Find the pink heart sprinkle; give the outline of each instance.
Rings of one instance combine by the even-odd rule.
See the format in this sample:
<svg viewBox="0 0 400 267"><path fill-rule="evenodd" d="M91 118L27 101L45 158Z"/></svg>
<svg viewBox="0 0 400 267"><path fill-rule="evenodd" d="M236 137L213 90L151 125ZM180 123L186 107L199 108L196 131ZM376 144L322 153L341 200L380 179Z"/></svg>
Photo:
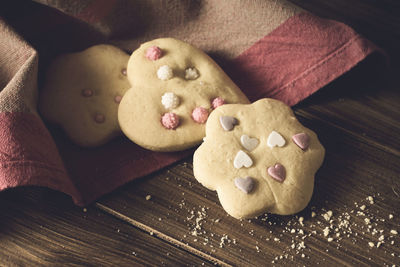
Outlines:
<svg viewBox="0 0 400 267"><path fill-rule="evenodd" d="M268 174L274 179L281 183L285 180L286 176L286 171L284 166L278 163L275 164L275 165L268 168Z"/></svg>
<svg viewBox="0 0 400 267"><path fill-rule="evenodd" d="M299 133L292 136L292 138L293 142L303 150L306 150L309 146L310 139L308 135L305 133Z"/></svg>

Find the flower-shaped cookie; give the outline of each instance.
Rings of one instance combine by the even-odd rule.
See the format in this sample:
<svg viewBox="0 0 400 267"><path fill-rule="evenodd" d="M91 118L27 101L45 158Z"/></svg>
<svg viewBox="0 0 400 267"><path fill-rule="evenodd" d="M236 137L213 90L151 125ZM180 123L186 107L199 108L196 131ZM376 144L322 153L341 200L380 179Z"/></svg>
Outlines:
<svg viewBox="0 0 400 267"><path fill-rule="evenodd" d="M206 135L205 140L195 152L193 161L194 169L194 175L199 182L209 189L217 191L219 199L224 209L232 216L236 218L250 218L267 212L284 215L293 214L305 208L311 198L314 184L314 176L323 161L325 151L314 132L300 124L289 107L280 101L269 99L262 99L252 104L239 104L225 105L215 110L210 116L206 125Z"/></svg>
<svg viewBox="0 0 400 267"><path fill-rule="evenodd" d="M128 138L137 144L150 150L163 151L176 151L186 149L200 143L205 134L205 124L211 111L220 106L227 103L249 103L248 99L212 59L200 50L184 42L170 38L164 38L155 40L142 44L137 50L132 53L128 63L127 74L132 87L124 96L118 109L118 119L122 130Z"/></svg>
<svg viewBox="0 0 400 267"><path fill-rule="evenodd" d="M75 144L87 147L100 146L121 133L117 118L118 106L124 93L129 89L130 85L126 75L126 67L130 56L120 49L110 45L95 45L81 52L62 55L54 60L47 71L44 87L40 89L39 104L39 111L46 120L60 125Z"/></svg>

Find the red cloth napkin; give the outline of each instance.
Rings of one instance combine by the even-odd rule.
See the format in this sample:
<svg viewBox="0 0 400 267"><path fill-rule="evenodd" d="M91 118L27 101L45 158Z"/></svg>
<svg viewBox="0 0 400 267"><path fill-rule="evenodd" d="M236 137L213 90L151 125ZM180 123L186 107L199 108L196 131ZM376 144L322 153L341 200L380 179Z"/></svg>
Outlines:
<svg viewBox="0 0 400 267"><path fill-rule="evenodd" d="M253 1L246 3L218 1L202 1L190 4L177 1L141 4L140 8L128 4L124 1L69 1L70 5L63 5L63 0L53 1L53 6L64 13L33 3L26 4L31 8L29 17L20 17L23 22L12 18L12 10L0 19L0 151L0 190L25 185L44 186L70 194L77 205L85 205L131 180L147 175L192 154L193 150L176 153L158 153L142 149L122 136L101 147L93 149L81 148L71 143L57 127L44 124L36 110L37 94L38 59L44 58L39 73L46 67L46 50L61 52L70 51L105 40L132 52L141 42L164 36L175 37L186 41L204 50L217 60L248 97L252 101L265 97L277 98L290 105L294 105L349 70L377 49L373 44L342 23L316 17L282 1ZM61 31L69 29L86 29L87 34ZM10 20L22 34L23 38L9 24ZM28 30L24 30L33 19L37 25L30 25ZM24 38L28 39L33 45L27 43ZM46 23L49 18L53 23Z"/></svg>

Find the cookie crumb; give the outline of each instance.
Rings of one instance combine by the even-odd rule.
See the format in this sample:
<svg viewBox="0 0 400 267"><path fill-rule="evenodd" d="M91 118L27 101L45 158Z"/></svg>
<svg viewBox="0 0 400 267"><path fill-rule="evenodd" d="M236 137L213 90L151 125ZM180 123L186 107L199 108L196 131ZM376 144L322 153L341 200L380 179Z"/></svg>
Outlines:
<svg viewBox="0 0 400 267"><path fill-rule="evenodd" d="M323 230L323 234L325 237L329 235L330 231L329 227L327 227Z"/></svg>
<svg viewBox="0 0 400 267"><path fill-rule="evenodd" d="M399 233L395 230L393 229L389 231L391 232L390 233L393 235L397 235Z"/></svg>
<svg viewBox="0 0 400 267"><path fill-rule="evenodd" d="M83 212L87 213L85 212L87 212L87 208L83 208Z"/></svg>
<svg viewBox="0 0 400 267"><path fill-rule="evenodd" d="M393 219L394 215L393 217L393 214L389 214L388 218L389 216L389 219Z"/></svg>
<svg viewBox="0 0 400 267"><path fill-rule="evenodd" d="M227 234L223 234L222 238L221 236L219 247L221 248L225 245L225 241L229 240L228 239L228 235Z"/></svg>
<svg viewBox="0 0 400 267"><path fill-rule="evenodd" d="M150 195L146 195L145 199L148 200L149 200L153 197Z"/></svg>
<svg viewBox="0 0 400 267"><path fill-rule="evenodd" d="M333 214L334 213L330 210L328 211L322 215L326 221L329 221L331 218Z"/></svg>
<svg viewBox="0 0 400 267"><path fill-rule="evenodd" d="M373 242L368 242L369 247L371 247L371 248L375 246Z"/></svg>

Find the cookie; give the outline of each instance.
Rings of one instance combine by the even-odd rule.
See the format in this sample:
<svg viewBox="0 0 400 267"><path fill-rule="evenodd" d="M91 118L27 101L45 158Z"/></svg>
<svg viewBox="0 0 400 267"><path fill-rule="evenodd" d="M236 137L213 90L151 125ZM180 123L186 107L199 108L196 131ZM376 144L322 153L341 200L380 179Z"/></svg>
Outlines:
<svg viewBox="0 0 400 267"><path fill-rule="evenodd" d="M206 136L204 141L194 153L193 164L194 176L203 185L209 189L216 190L221 204L228 214L236 218L251 218L267 212L282 215L294 214L305 208L311 198L314 184L314 175L323 162L325 151L314 132L300 124L289 107L285 104L279 101L271 99L262 99L252 104L237 104L225 105L217 109L210 115L206 125Z"/></svg>
<svg viewBox="0 0 400 267"><path fill-rule="evenodd" d="M39 103L39 110L44 119L60 125L73 142L81 146L88 147L100 146L121 133L117 117L118 107L123 95L130 87L126 72L129 55L120 49L110 45L96 45L81 52L63 55L54 60L47 71L44 85L40 92Z"/></svg>
<svg viewBox="0 0 400 267"><path fill-rule="evenodd" d="M187 149L200 143L205 134L205 124L209 115L213 110L226 103L249 103L248 99L214 61L202 51L184 42L170 38L164 38L155 40L142 44L137 50L133 52L129 60L127 69L128 77L132 87L124 96L119 106L118 117L121 128L125 135L135 143L147 149L158 151L175 151Z"/></svg>

